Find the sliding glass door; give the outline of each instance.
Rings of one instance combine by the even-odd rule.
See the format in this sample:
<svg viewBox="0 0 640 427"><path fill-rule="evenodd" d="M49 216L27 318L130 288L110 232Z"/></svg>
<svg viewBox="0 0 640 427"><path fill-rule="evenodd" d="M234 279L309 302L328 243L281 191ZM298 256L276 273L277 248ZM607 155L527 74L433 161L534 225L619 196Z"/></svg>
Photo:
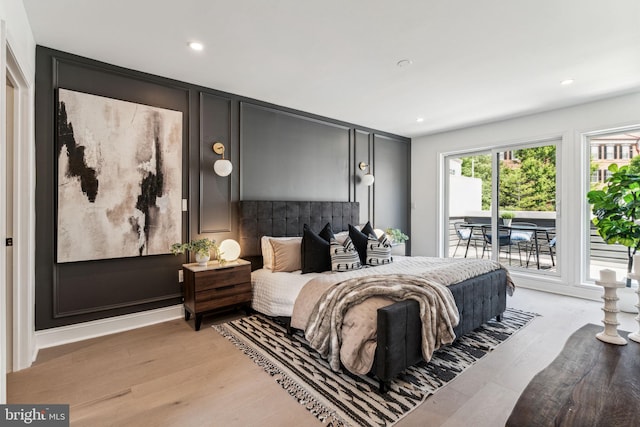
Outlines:
<svg viewBox="0 0 640 427"><path fill-rule="evenodd" d="M470 152L445 157L446 183L446 217L443 247L447 256L458 258L472 257L491 258L515 269L521 269L534 272L557 273L558 265L557 246L559 242L556 225L557 163L557 141L546 141L481 152Z"/></svg>
<svg viewBox="0 0 640 427"><path fill-rule="evenodd" d="M479 152L458 156L451 156L446 159L448 199L448 217L445 243L447 247L446 252L449 257L461 258L470 256L480 258L486 250L482 233L482 226L490 224L491 220L491 212L492 158L490 152Z"/></svg>

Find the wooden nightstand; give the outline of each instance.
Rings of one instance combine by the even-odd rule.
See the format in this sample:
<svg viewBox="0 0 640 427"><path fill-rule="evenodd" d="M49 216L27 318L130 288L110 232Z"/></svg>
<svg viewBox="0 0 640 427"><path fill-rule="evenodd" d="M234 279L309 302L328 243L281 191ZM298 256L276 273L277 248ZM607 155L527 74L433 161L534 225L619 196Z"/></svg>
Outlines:
<svg viewBox="0 0 640 427"><path fill-rule="evenodd" d="M205 266L201 266L196 263L183 264L184 278L184 305L186 322L190 319L191 314L195 314L195 331L200 330L203 312L240 305L249 305L252 297L251 278L251 264L247 261L239 259L222 265L215 261L210 262Z"/></svg>

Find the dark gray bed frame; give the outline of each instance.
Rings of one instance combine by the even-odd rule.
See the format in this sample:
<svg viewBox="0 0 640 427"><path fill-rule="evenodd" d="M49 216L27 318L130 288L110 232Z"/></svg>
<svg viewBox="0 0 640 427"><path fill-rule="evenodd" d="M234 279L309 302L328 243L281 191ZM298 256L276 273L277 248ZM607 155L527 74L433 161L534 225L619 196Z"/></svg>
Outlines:
<svg viewBox="0 0 640 427"><path fill-rule="evenodd" d="M355 202L277 201L239 201L240 230L239 237L243 258L252 262L252 270L262 268L262 260L260 238L265 235L277 237L292 236L301 236L304 223L308 224L313 230L320 231L328 221L332 224L334 232L348 230L348 224L359 225L359 204ZM411 300L394 303L378 310L377 325L377 345L374 363L371 373L380 380L380 391L385 392L388 388L390 381L407 368L423 360L421 342L421 323L418 302ZM506 308L506 271L498 270L449 286L460 314L460 322L454 330L457 337L467 334L494 317L499 321Z"/></svg>

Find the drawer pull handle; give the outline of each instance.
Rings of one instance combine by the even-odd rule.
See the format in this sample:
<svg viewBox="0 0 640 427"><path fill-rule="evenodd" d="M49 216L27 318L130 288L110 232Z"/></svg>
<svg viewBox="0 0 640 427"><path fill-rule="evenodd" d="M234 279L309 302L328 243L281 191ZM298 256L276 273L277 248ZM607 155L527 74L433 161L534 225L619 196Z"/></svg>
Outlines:
<svg viewBox="0 0 640 427"><path fill-rule="evenodd" d="M231 289L235 288L236 285L229 285L227 286L226 286L215 288L217 292L218 291L222 291Z"/></svg>

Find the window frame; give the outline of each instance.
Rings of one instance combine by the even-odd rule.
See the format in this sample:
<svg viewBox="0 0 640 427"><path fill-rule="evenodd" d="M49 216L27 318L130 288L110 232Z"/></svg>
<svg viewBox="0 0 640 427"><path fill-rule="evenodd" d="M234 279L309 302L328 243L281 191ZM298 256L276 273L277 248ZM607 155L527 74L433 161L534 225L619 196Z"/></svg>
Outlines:
<svg viewBox="0 0 640 427"><path fill-rule="evenodd" d="M583 184L581 191L582 208L581 246L581 251L579 271L580 271L580 283L589 286L595 286L595 277L591 275L591 243L590 239L591 217L591 208L587 200L587 193L591 190L590 186L591 182L588 178L591 164L591 140L597 138L632 132L640 132L640 123L627 126L598 130L581 133L580 136L582 154L581 180ZM599 160L620 160L631 161L634 157L634 144L622 145L618 144L621 150L628 149L629 159L622 159L621 155L619 159L596 159ZM610 172L604 169L598 169L602 174L600 182L604 182L607 176ZM605 144L599 141L595 143L601 147ZM615 144L615 139L612 139L610 144ZM609 164L617 162L613 161Z"/></svg>

